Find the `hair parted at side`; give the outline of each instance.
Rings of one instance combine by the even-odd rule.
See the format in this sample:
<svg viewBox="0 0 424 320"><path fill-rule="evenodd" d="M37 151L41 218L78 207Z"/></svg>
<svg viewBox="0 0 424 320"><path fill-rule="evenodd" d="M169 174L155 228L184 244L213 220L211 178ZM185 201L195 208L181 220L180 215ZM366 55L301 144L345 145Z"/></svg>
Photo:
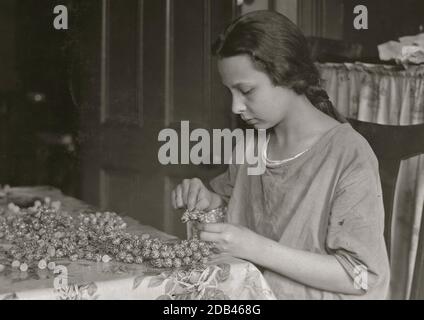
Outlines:
<svg viewBox="0 0 424 320"><path fill-rule="evenodd" d="M311 58L307 40L300 29L284 15L273 11L262 10L248 13L233 21L219 37L212 47L213 54L221 58L229 57L242 54L246 54L250 56L256 66L265 72L275 85L283 86L292 89L298 94L304 94L315 107L328 115L341 122L346 122L345 118L334 108L326 92L321 86L321 81L319 72Z"/></svg>

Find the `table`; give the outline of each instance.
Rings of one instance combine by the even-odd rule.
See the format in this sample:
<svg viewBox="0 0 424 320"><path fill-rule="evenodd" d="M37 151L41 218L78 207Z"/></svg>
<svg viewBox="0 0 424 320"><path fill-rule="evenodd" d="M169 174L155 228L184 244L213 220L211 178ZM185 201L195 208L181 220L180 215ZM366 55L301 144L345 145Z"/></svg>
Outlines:
<svg viewBox="0 0 424 320"><path fill-rule="evenodd" d="M30 270L26 272L21 272L8 266L0 273L0 299L99 299L142 299L146 300L161 299L173 299L177 300L194 299L244 299L255 300L276 299L268 284L257 267L246 261L227 256L220 256L209 262L207 267L187 270L183 269L156 269L146 264L126 264L112 261L107 263L99 263L83 260L73 262L69 260L56 260L56 274L49 270ZM67 211L72 215L77 214L81 209L93 208L79 200L65 196L57 189L46 187L31 187L29 188L12 188L12 193L17 199L49 197L53 200L61 201L63 210ZM152 227L142 225L135 220L128 217L124 217L128 225L128 232L135 233L149 233L154 237L169 239L175 238Z"/></svg>

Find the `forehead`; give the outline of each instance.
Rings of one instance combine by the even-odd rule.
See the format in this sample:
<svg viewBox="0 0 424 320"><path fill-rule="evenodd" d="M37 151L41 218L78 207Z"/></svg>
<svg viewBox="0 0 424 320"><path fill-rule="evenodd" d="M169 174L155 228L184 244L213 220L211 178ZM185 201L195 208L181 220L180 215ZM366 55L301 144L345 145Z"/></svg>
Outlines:
<svg viewBox="0 0 424 320"><path fill-rule="evenodd" d="M218 69L222 79L223 85L231 86L238 83L243 82L248 82L269 81L268 76L263 72L257 69L254 65L251 59L248 55L239 55L235 56L222 58L218 60Z"/></svg>

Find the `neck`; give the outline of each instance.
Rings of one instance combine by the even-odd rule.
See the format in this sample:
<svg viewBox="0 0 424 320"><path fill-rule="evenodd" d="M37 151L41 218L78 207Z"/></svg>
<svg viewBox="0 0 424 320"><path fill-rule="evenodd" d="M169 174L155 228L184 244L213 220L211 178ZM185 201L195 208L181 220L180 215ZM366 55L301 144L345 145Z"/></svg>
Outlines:
<svg viewBox="0 0 424 320"><path fill-rule="evenodd" d="M276 144L283 147L285 146L289 146L304 140L320 132L327 130L329 126L335 125L337 121L322 112L312 105L308 99L303 95L293 100L293 104L286 116L285 119L273 128Z"/></svg>

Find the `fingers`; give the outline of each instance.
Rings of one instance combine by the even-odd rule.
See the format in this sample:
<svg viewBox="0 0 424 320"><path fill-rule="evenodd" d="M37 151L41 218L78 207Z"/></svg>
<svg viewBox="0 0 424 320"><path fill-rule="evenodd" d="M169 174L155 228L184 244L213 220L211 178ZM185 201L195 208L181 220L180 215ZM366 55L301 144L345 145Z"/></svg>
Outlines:
<svg viewBox="0 0 424 320"><path fill-rule="evenodd" d="M212 253L211 255L220 255L218 254L222 253L222 249L220 247L217 243L214 243L213 247L210 249Z"/></svg>
<svg viewBox="0 0 424 320"><path fill-rule="evenodd" d="M186 179L184 179L182 183L182 198L185 205L189 204L188 203L188 196L190 185L190 180Z"/></svg>
<svg viewBox="0 0 424 320"><path fill-rule="evenodd" d="M181 184L180 184L176 187L175 198L176 208L182 208L184 207L183 194L183 190Z"/></svg>
<svg viewBox="0 0 424 320"><path fill-rule="evenodd" d="M201 198L201 197L199 194L198 200L195 206L196 209L201 210L205 210L210 207L210 202L205 198Z"/></svg>
<svg viewBox="0 0 424 320"><path fill-rule="evenodd" d="M175 209L186 207L189 211L196 209L203 210L207 209L210 205L210 196L207 189L203 184L201 180L197 178L191 179L185 179L172 191L171 195L172 199L172 203Z"/></svg>
<svg viewBox="0 0 424 320"><path fill-rule="evenodd" d="M218 254L211 254L208 258L209 263L212 264L216 264L222 259L220 255Z"/></svg>
<svg viewBox="0 0 424 320"><path fill-rule="evenodd" d="M190 183L188 193L187 202L187 206L188 210L192 210L196 207L199 209L196 205L197 203L197 201L200 195L201 189L201 185L197 183Z"/></svg>
<svg viewBox="0 0 424 320"><path fill-rule="evenodd" d="M199 230L211 233L221 233L225 231L226 231L227 227L228 224L224 223L200 223L196 226Z"/></svg>
<svg viewBox="0 0 424 320"><path fill-rule="evenodd" d="M197 197L197 203L195 204L195 208L199 210L206 210L210 205L210 198L208 197L208 193L209 191L205 188L200 188L200 190Z"/></svg>
<svg viewBox="0 0 424 320"><path fill-rule="evenodd" d="M199 223L195 226L200 232L200 236L201 240L213 242L222 242L226 237L227 224L221 223Z"/></svg>
<svg viewBox="0 0 424 320"><path fill-rule="evenodd" d="M227 246L222 242L222 234L209 232L201 231L199 235L200 240L205 241L206 241L213 244L211 251L213 255L218 255L226 252L226 250Z"/></svg>
<svg viewBox="0 0 424 320"><path fill-rule="evenodd" d="M213 253L209 256L209 260L211 264L215 263L220 262L225 259L229 259L227 258L232 256L231 255L225 252L221 252L219 253Z"/></svg>
<svg viewBox="0 0 424 320"><path fill-rule="evenodd" d="M219 233L215 233L211 232L201 231L199 235L200 239L200 240L212 242L219 242L220 240L220 235Z"/></svg>

